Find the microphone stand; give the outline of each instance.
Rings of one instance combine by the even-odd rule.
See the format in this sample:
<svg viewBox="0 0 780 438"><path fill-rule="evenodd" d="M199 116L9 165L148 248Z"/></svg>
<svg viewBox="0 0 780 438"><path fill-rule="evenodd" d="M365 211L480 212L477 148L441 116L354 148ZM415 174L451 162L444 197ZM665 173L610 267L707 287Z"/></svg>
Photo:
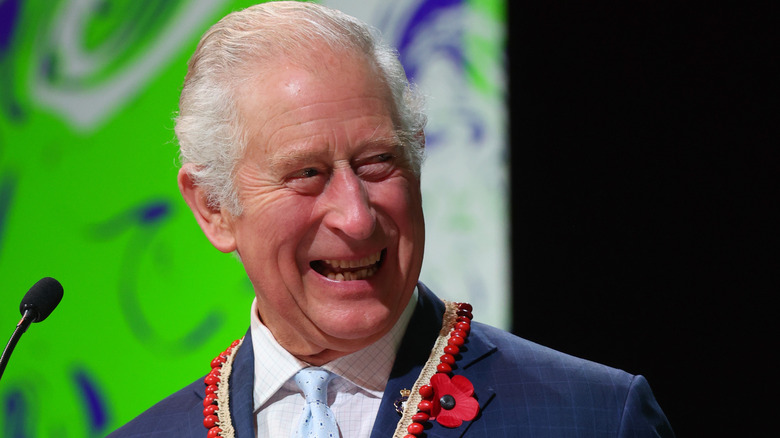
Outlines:
<svg viewBox="0 0 780 438"><path fill-rule="evenodd" d="M1 379L8 362L11 354L22 335L33 321L36 318L32 309L26 309L21 319L6 346L0 358L0 379Z"/></svg>

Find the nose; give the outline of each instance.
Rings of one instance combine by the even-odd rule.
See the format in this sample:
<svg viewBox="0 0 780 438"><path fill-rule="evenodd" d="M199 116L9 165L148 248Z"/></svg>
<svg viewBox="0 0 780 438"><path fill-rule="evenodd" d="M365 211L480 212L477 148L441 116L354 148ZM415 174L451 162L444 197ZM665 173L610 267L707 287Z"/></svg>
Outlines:
<svg viewBox="0 0 780 438"><path fill-rule="evenodd" d="M373 234L376 224L376 213L370 202L369 196L363 181L356 175L351 167L336 168L322 196L325 210L324 219L324 224L329 228L356 240L363 240L368 238Z"/></svg>

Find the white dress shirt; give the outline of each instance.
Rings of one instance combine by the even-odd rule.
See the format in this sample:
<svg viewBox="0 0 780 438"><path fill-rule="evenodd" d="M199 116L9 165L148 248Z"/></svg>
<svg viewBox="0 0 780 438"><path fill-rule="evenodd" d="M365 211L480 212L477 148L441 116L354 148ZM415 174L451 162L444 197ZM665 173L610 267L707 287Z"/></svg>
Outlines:
<svg viewBox="0 0 780 438"><path fill-rule="evenodd" d="M397 351L415 307L418 293L416 289L400 318L389 332L375 343L361 350L334 360L321 367L337 375L328 387L328 403L335 415L342 438L364 438L370 436ZM269 330L260 322L256 300L252 303L251 318L251 333L254 352L254 412L257 437L291 437L297 428L299 419L304 407L304 398L293 378L299 370L310 365L297 359L279 345Z"/></svg>

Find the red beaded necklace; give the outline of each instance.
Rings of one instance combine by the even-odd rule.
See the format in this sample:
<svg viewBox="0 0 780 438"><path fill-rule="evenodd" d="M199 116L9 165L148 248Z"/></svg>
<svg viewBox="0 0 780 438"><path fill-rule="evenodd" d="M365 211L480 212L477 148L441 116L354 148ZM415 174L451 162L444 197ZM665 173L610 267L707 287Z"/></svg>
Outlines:
<svg viewBox="0 0 780 438"><path fill-rule="evenodd" d="M468 379L460 375L453 375L452 369L470 331L472 316L472 306L467 303L454 303L445 301L446 309L444 314L442 328L432 350L429 358L408 396L405 406L416 406L417 410L405 409L394 433L393 438L416 438L423 433L426 422L434 420L446 427L457 427L464 421L472 421L478 412L479 406L473 395L473 386ZM208 429L207 438L234 438L235 434L229 411L229 395L228 380L236 353L244 338L233 342L231 346L211 361L211 371L204 380L206 386L204 402L204 426Z"/></svg>
<svg viewBox="0 0 780 438"><path fill-rule="evenodd" d="M204 426L208 429L207 438L234 438L235 432L230 418L229 403L229 376L232 369L232 363L239 348L244 338L233 342L230 347L211 361L211 372L203 379L206 385L205 396L203 403L204 407Z"/></svg>

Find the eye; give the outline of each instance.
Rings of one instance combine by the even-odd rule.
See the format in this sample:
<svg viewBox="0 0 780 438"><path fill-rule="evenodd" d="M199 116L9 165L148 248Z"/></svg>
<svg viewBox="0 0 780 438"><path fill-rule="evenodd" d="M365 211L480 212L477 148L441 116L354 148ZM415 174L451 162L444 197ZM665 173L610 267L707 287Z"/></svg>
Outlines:
<svg viewBox="0 0 780 438"><path fill-rule="evenodd" d="M369 181L378 181L388 177L393 171L397 169L397 156L391 153L381 153L366 159L359 162L356 168L356 173L363 179Z"/></svg>
<svg viewBox="0 0 780 438"><path fill-rule="evenodd" d="M314 177L320 174L320 172L316 169L312 168L308 168L301 171L300 170L298 177L301 178L309 178Z"/></svg>
<svg viewBox="0 0 780 438"><path fill-rule="evenodd" d="M375 157L374 156L374 161L379 162L385 162L389 161L394 160L395 156L393 154L387 153L383 153L385 154L380 154Z"/></svg>
<svg viewBox="0 0 780 438"><path fill-rule="evenodd" d="M303 194L317 194L323 189L327 182L328 176L327 172L316 168L311 167L302 169L291 174L286 179L286 185L291 188Z"/></svg>

